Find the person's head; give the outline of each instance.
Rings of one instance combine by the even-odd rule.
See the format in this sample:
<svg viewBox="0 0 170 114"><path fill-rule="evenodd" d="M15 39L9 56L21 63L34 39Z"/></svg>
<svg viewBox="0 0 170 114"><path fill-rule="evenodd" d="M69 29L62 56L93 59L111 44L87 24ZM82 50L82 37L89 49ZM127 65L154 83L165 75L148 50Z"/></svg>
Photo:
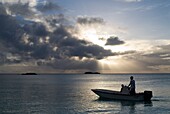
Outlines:
<svg viewBox="0 0 170 114"><path fill-rule="evenodd" d="M133 80L133 76L131 76L130 79Z"/></svg>

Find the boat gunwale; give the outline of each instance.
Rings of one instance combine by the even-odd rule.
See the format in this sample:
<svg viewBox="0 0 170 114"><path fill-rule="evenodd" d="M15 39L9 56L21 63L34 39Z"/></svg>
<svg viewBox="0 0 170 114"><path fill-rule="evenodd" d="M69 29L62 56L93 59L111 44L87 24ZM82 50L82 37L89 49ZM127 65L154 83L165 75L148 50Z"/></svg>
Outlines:
<svg viewBox="0 0 170 114"><path fill-rule="evenodd" d="M96 92L99 92L105 94L111 94L125 96L139 96L144 95L143 91L142 93L137 93L133 95L128 94L124 94L119 91L108 90L102 89L91 89L92 91L98 95Z"/></svg>

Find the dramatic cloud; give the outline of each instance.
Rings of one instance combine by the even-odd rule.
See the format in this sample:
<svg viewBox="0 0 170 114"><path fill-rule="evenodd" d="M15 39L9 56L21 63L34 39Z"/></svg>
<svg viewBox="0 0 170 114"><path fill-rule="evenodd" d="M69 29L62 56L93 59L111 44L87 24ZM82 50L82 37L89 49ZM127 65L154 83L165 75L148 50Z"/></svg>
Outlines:
<svg viewBox="0 0 170 114"><path fill-rule="evenodd" d="M48 1L45 2L41 4L37 4L39 5L35 6L37 10L38 8L38 10L43 12L48 11L55 10L59 10L62 8L56 4L56 3Z"/></svg>
<svg viewBox="0 0 170 114"><path fill-rule="evenodd" d="M118 39L120 38L116 37L113 37L113 36L109 38L108 37L107 41L105 45L118 45L126 43L125 42Z"/></svg>
<svg viewBox="0 0 170 114"><path fill-rule="evenodd" d="M170 70L170 45L161 45L163 46L152 47L155 49L151 51L153 52L143 53L145 52L138 52L134 53L130 56L126 56L126 60L129 61L134 61L140 65L137 66L142 66L145 71L154 72L169 72Z"/></svg>
<svg viewBox="0 0 170 114"><path fill-rule="evenodd" d="M0 35L1 39L5 40L9 40L10 38L11 41L15 41L15 37L18 33L18 31L17 31L20 27L15 19L15 18L12 17L7 15L0 15L0 27L1 25L0 31Z"/></svg>
<svg viewBox="0 0 170 114"><path fill-rule="evenodd" d="M147 62L150 63L150 66L165 65L169 65L170 67L170 52L169 48L170 50L170 45L161 45L163 46L158 46L156 51L155 49L153 52L154 53L151 53L143 55L144 56L147 58L151 58L154 59Z"/></svg>
<svg viewBox="0 0 170 114"><path fill-rule="evenodd" d="M56 14L50 17L43 15L37 11L33 11L28 3L16 3L12 4L0 4L1 13L0 18L0 48L1 52L0 55L1 59L0 60L0 64L21 64L29 62L37 63L34 65L41 66L48 66L52 67L56 69L75 70L80 69L85 70L89 69L93 70L97 70L98 66L97 61L108 57L117 55L117 54L100 46L79 38L71 34L75 34L69 31L75 29L74 25L71 25L69 21L65 18L64 14ZM77 23L82 24L100 24L104 23L103 19L99 18L90 17L86 18L78 18ZM55 10L59 10L59 6L57 4L53 6L51 2L49 4L45 4L45 6L41 7L37 5L37 9L41 11ZM33 21L37 19L36 13L40 16L39 21ZM12 13L7 13L7 9ZM35 15L29 15L31 14L36 14ZM27 12L28 14L24 13Z"/></svg>
<svg viewBox="0 0 170 114"><path fill-rule="evenodd" d="M29 3L15 3L13 4L6 4L7 8L9 11L9 13L10 11L12 15L17 15L15 14L19 15L30 16L34 14L30 7L29 8Z"/></svg>
<svg viewBox="0 0 170 114"><path fill-rule="evenodd" d="M90 58L102 59L103 58L108 56L112 56L114 54L109 50L105 50L104 48L97 45L92 44L86 41L77 39L77 38L72 36L65 28L61 27L55 30L57 31L54 31L54 35L55 34L51 40L51 42L55 43L56 45L57 43L57 51L62 51L62 57L64 54L64 58L66 56L72 57L70 56L75 56L81 58L85 57Z"/></svg>
<svg viewBox="0 0 170 114"><path fill-rule="evenodd" d="M65 72L70 71L80 71L104 69L103 72L146 72L170 72L170 48L168 36L169 2L168 0L162 2L158 0L156 2L144 0L119 0L103 1L96 3L89 1L81 2L82 4L79 4L76 0L75 2L80 5L78 8L73 0L71 5L69 1L47 0L0 0L0 72L3 72L24 70L25 65L25 71L37 70L42 68L43 72L50 71L49 69L53 69L54 72L59 71ZM83 3L90 4L95 7L80 8ZM148 20L143 24L138 22L142 20ZM142 15L145 19L142 19L137 15ZM61 7L58 3L61 3L62 6L66 6L66 8ZM162 15L158 17L157 13ZM150 30L152 31L147 31L146 29ZM168 39L165 41L162 39ZM107 5L107 7L103 6Z"/></svg>
<svg viewBox="0 0 170 114"><path fill-rule="evenodd" d="M77 23L80 24L85 24L83 25L90 24L88 25L93 24L104 24L104 20L103 19L98 17L99 18L95 17L78 17L77 19Z"/></svg>
<svg viewBox="0 0 170 114"><path fill-rule="evenodd" d="M6 9L3 5L4 4L0 3L0 15L6 15L7 14Z"/></svg>
<svg viewBox="0 0 170 114"><path fill-rule="evenodd" d="M22 4L29 3L30 6L36 6L37 2L37 0L0 0L1 3L6 4L4 3L13 4L17 4L15 3Z"/></svg>
<svg viewBox="0 0 170 114"><path fill-rule="evenodd" d="M49 66L51 66L56 69L63 70L63 69L68 70L66 69L73 70L82 70L80 69L84 70L82 69L86 70L87 69L92 70L94 71L98 69L98 62L95 60L86 60L78 61L74 59L61 59L63 60L58 59L53 63L48 63Z"/></svg>
<svg viewBox="0 0 170 114"><path fill-rule="evenodd" d="M56 2L48 1L42 1L42 2L34 0L26 0L24 1L5 1L4 3L0 3L7 8L4 9L9 12L8 13L8 14L13 15L21 15L28 18L28 17L30 18L31 16L31 18L38 15L43 15L43 13L45 13L47 14L51 12L52 11L53 13L58 11L61 10L61 7L56 4ZM41 11L42 13L40 13Z"/></svg>

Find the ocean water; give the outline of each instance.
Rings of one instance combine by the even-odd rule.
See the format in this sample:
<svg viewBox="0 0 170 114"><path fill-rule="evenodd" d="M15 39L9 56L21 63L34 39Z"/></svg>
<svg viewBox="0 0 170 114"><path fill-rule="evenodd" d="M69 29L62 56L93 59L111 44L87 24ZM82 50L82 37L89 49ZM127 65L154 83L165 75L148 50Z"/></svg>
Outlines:
<svg viewBox="0 0 170 114"><path fill-rule="evenodd" d="M119 75L104 75L100 74L84 75L75 75L33 75L35 76L27 75L0 75L0 114L170 114L170 74L135 74L133 75L136 81L136 91L141 92L145 90L152 90L154 96L151 102L141 102L119 101L106 101L98 100L98 96L93 93L90 89L105 89L120 90L121 84L129 85L129 77L132 76L127 74Z"/></svg>

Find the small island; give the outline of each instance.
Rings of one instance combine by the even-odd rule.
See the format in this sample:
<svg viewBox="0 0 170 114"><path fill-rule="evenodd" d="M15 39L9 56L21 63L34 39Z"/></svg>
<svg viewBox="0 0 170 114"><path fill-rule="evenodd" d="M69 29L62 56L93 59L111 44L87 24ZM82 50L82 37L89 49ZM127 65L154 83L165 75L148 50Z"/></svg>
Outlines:
<svg viewBox="0 0 170 114"><path fill-rule="evenodd" d="M37 73L23 73L20 75L37 75Z"/></svg>
<svg viewBox="0 0 170 114"><path fill-rule="evenodd" d="M98 72L86 72L83 74L101 74Z"/></svg>

